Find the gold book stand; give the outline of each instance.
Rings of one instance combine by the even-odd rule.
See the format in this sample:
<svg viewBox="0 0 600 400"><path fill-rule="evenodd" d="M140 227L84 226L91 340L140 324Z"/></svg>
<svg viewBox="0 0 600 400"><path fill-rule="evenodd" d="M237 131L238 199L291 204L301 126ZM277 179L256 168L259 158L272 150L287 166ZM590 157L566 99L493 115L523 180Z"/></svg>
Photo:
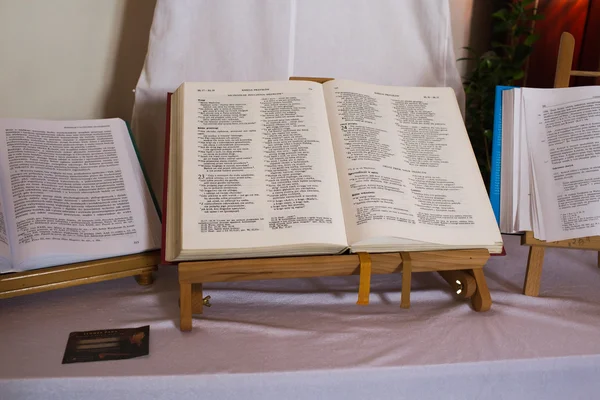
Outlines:
<svg viewBox="0 0 600 400"><path fill-rule="evenodd" d="M295 278L360 275L357 305L368 305L369 299L371 274L402 273L401 308L410 308L411 273L416 272L437 272L448 282L455 293L462 298L470 298L474 309L478 311L487 311L491 306L491 298L483 272L483 268L490 256L486 249L474 249L472 250L455 250L368 254L364 253L339 255L285 257L184 262L178 264L180 292L180 331L188 331L192 330L192 314L202 314L204 305L209 305L209 296L203 297L202 283ZM290 80L306 80L324 83L332 78L323 78L291 77Z"/></svg>
<svg viewBox="0 0 600 400"><path fill-rule="evenodd" d="M153 281L153 272L157 270L157 266L160 262L160 251L152 251L143 253L64 265L21 272L4 274L0 275L0 299L80 285L133 276L140 285L150 285Z"/></svg>
<svg viewBox="0 0 600 400"><path fill-rule="evenodd" d="M551 247L600 251L600 236L586 237L560 241L548 242L542 241L535 239L532 232L528 231L522 237L521 244L530 247L527 265L527 269L523 289L524 294L530 296L538 296L539 293L545 247ZM575 45L575 40L572 34L564 31L561 36L557 60L554 88L564 88L569 87L571 76L590 77L600 78L600 71L581 71L572 69L572 64ZM600 255L598 261L600 266Z"/></svg>

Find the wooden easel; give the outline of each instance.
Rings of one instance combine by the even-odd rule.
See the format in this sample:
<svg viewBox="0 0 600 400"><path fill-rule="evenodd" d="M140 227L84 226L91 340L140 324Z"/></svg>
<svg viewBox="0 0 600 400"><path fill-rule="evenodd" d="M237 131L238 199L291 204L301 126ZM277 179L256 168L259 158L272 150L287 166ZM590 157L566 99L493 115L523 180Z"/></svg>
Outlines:
<svg viewBox="0 0 600 400"><path fill-rule="evenodd" d="M22 272L4 274L0 275L0 299L41 292L51 290L133 276L140 285L150 285L153 281L153 271L157 271L157 266L160 262L160 251L154 251L138 254L71 264Z"/></svg>
<svg viewBox="0 0 600 400"><path fill-rule="evenodd" d="M525 232L521 241L522 245L530 246L525 279L523 289L524 294L530 296L539 296L539 291L543 264L544 252L546 247L552 247L578 249L600 251L600 236L586 237L561 241L549 242L542 241L535 239L532 232ZM572 63L575 45L575 40L572 34L564 31L561 36L557 61L554 85L555 88L562 88L569 87L571 76L594 77L600 77L600 71L584 71L572 70ZM598 260L600 266L600 254Z"/></svg>
<svg viewBox="0 0 600 400"><path fill-rule="evenodd" d="M491 306L491 298L483 272L483 267L490 256L486 248L485 249L462 250L368 254L364 253L341 255L267 258L185 262L180 263L178 267L180 290L180 331L188 331L192 330L192 314L201 314L205 305L210 307L209 296L203 297L202 284L212 282L228 282L273 279L360 275L357 304L366 306L369 302L370 284L370 274L379 274L402 273L401 308L410 308L411 273L416 272L437 272L448 282L455 293L462 298L470 298L474 309L478 311L487 311ZM327 82L330 78L291 77L290 80L306 80L321 83Z"/></svg>
<svg viewBox="0 0 600 400"><path fill-rule="evenodd" d="M550 242L541 241L533 237L533 232L527 230L522 237L521 242L522 245L530 246L526 272L523 290L524 294L530 296L539 296L540 285L543 263L545 248L550 247L573 249L589 250L600 251L600 236L585 237L581 238L566 240Z"/></svg>

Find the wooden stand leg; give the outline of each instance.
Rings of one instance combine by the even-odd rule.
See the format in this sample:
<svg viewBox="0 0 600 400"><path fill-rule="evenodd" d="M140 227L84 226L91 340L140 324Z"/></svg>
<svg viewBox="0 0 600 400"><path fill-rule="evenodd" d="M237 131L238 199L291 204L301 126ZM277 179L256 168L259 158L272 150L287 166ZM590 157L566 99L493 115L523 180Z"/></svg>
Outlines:
<svg viewBox="0 0 600 400"><path fill-rule="evenodd" d="M488 311L491 307L492 302L491 297L485 278L482 267L481 268L471 270L471 273L475 279L477 286L476 290L471 299L473 307L476 311L484 312L482 311Z"/></svg>
<svg viewBox="0 0 600 400"><path fill-rule="evenodd" d="M360 265L359 290L357 304L360 305L368 305L369 303L370 288L371 268L371 259L368 253L364 253L360 252L362 253L358 253Z"/></svg>
<svg viewBox="0 0 600 400"><path fill-rule="evenodd" d="M402 285L401 300L400 307L406 309L410 308L410 293L411 287L412 267L412 263L411 258L409 253L405 252L400 253L402 260Z"/></svg>
<svg viewBox="0 0 600 400"><path fill-rule="evenodd" d="M136 281L139 285L144 286L151 285L154 281L153 273L150 271L137 275L135 275L135 279Z"/></svg>
<svg viewBox="0 0 600 400"><path fill-rule="evenodd" d="M531 246L529 252L523 294L530 296L538 296L539 294L540 285L544 255L544 247L538 246Z"/></svg>
<svg viewBox="0 0 600 400"><path fill-rule="evenodd" d="M192 331L192 285L189 283L180 283L180 331Z"/></svg>
<svg viewBox="0 0 600 400"><path fill-rule="evenodd" d="M468 273L464 271L456 270L452 270L448 271L438 271L439 275L449 284L453 291L458 297L466 299L472 297L477 289L477 285L473 276Z"/></svg>
<svg viewBox="0 0 600 400"><path fill-rule="evenodd" d="M203 305L204 301L203 298L202 283L191 283L191 301L192 307L191 305L192 314L203 314Z"/></svg>

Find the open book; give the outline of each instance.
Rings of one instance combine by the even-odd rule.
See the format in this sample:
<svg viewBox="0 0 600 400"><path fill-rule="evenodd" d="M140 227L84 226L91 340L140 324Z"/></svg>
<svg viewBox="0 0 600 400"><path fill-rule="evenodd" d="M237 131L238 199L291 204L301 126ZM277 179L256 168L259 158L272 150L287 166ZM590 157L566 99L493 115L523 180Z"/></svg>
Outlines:
<svg viewBox="0 0 600 400"><path fill-rule="evenodd" d="M492 253L502 252L502 239L464 125L454 92L449 88L409 88L380 86L349 81L332 80L323 84L305 81L224 83L183 83L171 97L166 194L165 260L170 261L292 255L332 254L343 252L386 252L449 249L486 248Z"/></svg>
<svg viewBox="0 0 600 400"><path fill-rule="evenodd" d="M125 122L118 119L59 121L12 119L0 119L0 272L20 271L136 253L158 249L160 245L160 220L142 171Z"/></svg>
<svg viewBox="0 0 600 400"><path fill-rule="evenodd" d="M540 240L553 241L600 235L600 86L547 89L519 88L503 91L502 98L504 111L502 135L502 170L500 228L505 233L533 231L534 237Z"/></svg>

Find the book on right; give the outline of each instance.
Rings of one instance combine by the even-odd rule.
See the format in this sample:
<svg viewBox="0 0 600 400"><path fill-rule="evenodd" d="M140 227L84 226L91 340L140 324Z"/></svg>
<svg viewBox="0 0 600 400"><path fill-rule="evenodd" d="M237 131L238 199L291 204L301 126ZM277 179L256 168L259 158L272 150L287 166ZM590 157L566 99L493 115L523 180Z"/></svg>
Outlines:
<svg viewBox="0 0 600 400"><path fill-rule="evenodd" d="M167 262L194 260L367 252L386 252L483 248L494 254L502 252L502 240L454 93L451 88L393 87L336 79L323 84L305 81L262 82L184 83L171 96L167 131L166 190L164 198L164 257Z"/></svg>
<svg viewBox="0 0 600 400"><path fill-rule="evenodd" d="M502 233L512 233L532 231L536 240L555 241L600 235L600 85L551 89L518 88L502 91L503 116L502 121L502 161L500 229Z"/></svg>

